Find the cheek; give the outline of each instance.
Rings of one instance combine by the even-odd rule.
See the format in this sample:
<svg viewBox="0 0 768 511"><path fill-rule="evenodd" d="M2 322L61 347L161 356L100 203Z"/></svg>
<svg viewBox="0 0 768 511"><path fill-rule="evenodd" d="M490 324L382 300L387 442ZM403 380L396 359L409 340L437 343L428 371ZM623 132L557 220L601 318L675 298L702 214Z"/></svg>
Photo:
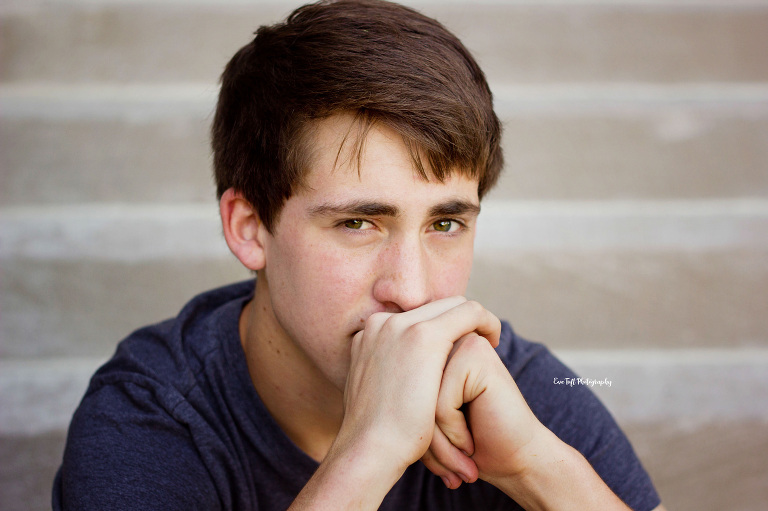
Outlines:
<svg viewBox="0 0 768 511"><path fill-rule="evenodd" d="M267 267L267 272L273 294L273 301L285 314L296 315L295 319L308 329L322 327L323 331L347 328L347 317L358 301L364 296L369 272L362 261L352 260L347 252L316 243L309 242L295 244L290 247L278 247L273 252L273 261Z"/></svg>
<svg viewBox="0 0 768 511"><path fill-rule="evenodd" d="M436 299L444 298L450 296L465 295L471 272L473 260L473 247L470 245L450 253L444 253L440 254L431 266L432 270L431 282Z"/></svg>
<svg viewBox="0 0 768 511"><path fill-rule="evenodd" d="M316 292L322 296L323 301L330 303L346 303L358 296L364 291L370 273L367 262L364 258L355 257L347 250L327 246L323 247L309 247L306 257L306 278L313 280L316 286Z"/></svg>

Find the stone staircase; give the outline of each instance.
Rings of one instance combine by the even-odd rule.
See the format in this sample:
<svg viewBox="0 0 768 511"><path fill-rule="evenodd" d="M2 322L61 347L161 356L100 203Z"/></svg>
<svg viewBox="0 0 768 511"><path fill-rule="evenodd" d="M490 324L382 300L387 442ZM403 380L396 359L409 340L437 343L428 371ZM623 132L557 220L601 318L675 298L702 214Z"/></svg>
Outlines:
<svg viewBox="0 0 768 511"><path fill-rule="evenodd" d="M669 510L762 510L768 497L768 189L768 0L453 0L415 0L409 4L441 20L461 37L487 71L505 127L506 176L484 203L469 294L509 321L526 337L545 342L585 377L612 380L612 386L595 389L630 434ZM196 292L249 276L228 252L221 236L213 190L207 136L222 67L259 25L280 20L298 3L238 0L4 0L0 5L0 510L48 509L51 480L60 460L68 420L94 370L134 328L171 316Z"/></svg>

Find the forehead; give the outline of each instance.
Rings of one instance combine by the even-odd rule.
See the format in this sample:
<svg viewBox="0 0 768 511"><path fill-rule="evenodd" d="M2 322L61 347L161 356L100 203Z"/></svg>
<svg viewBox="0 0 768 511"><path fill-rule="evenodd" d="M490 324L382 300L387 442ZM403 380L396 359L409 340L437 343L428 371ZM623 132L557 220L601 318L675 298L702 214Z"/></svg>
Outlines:
<svg viewBox="0 0 768 511"><path fill-rule="evenodd" d="M479 203L477 196L478 180L460 171L454 171L441 181L433 175L429 166L425 163L425 176L417 170L412 155L400 134L381 122L364 125L352 115L337 114L313 123L307 134L308 166L304 181L305 186L297 195L310 196L364 192L394 199L409 197L413 199L413 191L419 191L421 202L447 194L461 194L464 199Z"/></svg>

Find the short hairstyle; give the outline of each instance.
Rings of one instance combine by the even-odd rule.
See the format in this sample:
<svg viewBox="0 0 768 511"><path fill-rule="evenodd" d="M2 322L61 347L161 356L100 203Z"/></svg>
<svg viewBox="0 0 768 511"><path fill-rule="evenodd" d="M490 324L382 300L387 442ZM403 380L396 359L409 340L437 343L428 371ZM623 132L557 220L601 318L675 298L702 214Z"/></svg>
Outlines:
<svg viewBox="0 0 768 511"><path fill-rule="evenodd" d="M480 197L496 183L503 163L500 145L501 125L493 109L492 94L481 69L460 40L439 23L407 7L380 0L319 1L296 9L283 23L259 28L253 41L239 50L226 66L221 78L221 89L212 128L212 146L218 198L229 188L239 191L255 208L270 233L286 200L302 185L310 162L307 132L311 122L338 113L351 113L360 121L357 154L359 162L362 140L372 124L379 121L401 135L416 169L426 179L430 178L421 159L426 158L432 176L441 182L454 171L479 180L478 193Z"/></svg>

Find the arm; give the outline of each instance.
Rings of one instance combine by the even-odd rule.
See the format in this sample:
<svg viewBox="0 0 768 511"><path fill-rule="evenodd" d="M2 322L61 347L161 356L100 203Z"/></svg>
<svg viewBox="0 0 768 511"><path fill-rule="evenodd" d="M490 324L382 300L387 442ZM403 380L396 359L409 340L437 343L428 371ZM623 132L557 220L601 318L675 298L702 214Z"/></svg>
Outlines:
<svg viewBox="0 0 768 511"><path fill-rule="evenodd" d="M360 439L356 442L335 442L316 472L291 505L290 510L310 509L314 510L377 509L388 492L401 476L405 469L395 459L386 459L386 449L378 446L375 438Z"/></svg>
<svg viewBox="0 0 768 511"><path fill-rule="evenodd" d="M605 484L582 455L563 442L538 421L531 411L503 363L487 343L475 336L467 336L458 343L446 369L438 405L437 422L454 445L465 445L468 438L472 438L474 446L472 457L479 470L479 476L499 488L527 509L628 509Z"/></svg>

